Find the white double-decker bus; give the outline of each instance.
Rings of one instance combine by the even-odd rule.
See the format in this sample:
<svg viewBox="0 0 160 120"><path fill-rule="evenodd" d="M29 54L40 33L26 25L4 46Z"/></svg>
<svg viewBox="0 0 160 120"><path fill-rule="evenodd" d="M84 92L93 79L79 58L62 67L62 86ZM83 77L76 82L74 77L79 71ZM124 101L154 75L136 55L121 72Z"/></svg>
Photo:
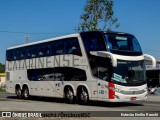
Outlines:
<svg viewBox="0 0 160 120"><path fill-rule="evenodd" d="M30 96L41 96L54 97L65 98L67 102L72 103L76 97L79 103L84 104L91 100L104 101L119 102L137 100L145 100L147 97L147 86L145 76L145 57L150 58L155 66L155 59L151 56L143 54L140 46L137 40L133 35L127 33L109 32L96 31L92 32L84 32L50 39L9 48L7 49L6 54L6 90L11 93L16 93L18 98L29 99Z"/></svg>

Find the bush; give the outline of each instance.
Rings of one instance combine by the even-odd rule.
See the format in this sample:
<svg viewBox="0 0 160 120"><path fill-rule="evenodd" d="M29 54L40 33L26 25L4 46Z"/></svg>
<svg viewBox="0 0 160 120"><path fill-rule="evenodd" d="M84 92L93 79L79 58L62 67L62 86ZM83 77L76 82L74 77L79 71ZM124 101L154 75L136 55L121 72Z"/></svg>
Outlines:
<svg viewBox="0 0 160 120"><path fill-rule="evenodd" d="M5 88L4 87L0 87L0 92L6 92Z"/></svg>

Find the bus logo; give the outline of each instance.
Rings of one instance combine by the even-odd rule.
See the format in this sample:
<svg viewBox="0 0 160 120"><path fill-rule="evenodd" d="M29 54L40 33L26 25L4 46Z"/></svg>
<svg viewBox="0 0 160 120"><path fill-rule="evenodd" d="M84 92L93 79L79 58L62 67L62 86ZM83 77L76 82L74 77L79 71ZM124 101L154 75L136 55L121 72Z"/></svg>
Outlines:
<svg viewBox="0 0 160 120"><path fill-rule="evenodd" d="M2 112L2 117L11 117L11 112Z"/></svg>

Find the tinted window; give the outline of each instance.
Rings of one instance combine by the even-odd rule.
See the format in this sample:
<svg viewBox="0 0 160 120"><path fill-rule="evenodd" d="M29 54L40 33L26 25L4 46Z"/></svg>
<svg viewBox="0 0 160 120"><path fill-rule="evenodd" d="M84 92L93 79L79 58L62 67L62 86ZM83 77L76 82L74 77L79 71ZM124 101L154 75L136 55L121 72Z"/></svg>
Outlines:
<svg viewBox="0 0 160 120"><path fill-rule="evenodd" d="M38 69L33 69L27 70L28 79L34 81L86 81L87 77L86 76L86 72L84 70L76 68L66 67L58 67L54 68L50 68ZM70 72L65 72L68 71Z"/></svg>
<svg viewBox="0 0 160 120"><path fill-rule="evenodd" d="M81 35L83 42L84 45L87 53L90 51L106 51L106 45L104 37L103 39L103 34L100 32L89 32L87 33L81 33Z"/></svg>
<svg viewBox="0 0 160 120"><path fill-rule="evenodd" d="M41 45L40 43L39 48L37 44L38 49L37 50L38 54L36 55L39 57L43 56L41 57L50 55L50 49L48 44L46 43L42 44Z"/></svg>
<svg viewBox="0 0 160 120"><path fill-rule="evenodd" d="M6 57L7 60L10 61L26 59L41 57L51 56L58 55L71 54L75 55L82 56L82 55L79 43L77 38L67 38L65 39L64 39L53 41L37 44L24 47L18 48L11 50L7 50Z"/></svg>
<svg viewBox="0 0 160 120"><path fill-rule="evenodd" d="M112 75L112 68L111 64L110 59L105 58L101 57L93 56L92 55L88 58L90 58L89 60L92 72L92 74L93 76L98 78L102 80L109 81Z"/></svg>
<svg viewBox="0 0 160 120"><path fill-rule="evenodd" d="M66 54L73 54L77 55L82 56L82 55L79 43L77 42L79 41L74 38L73 38L71 39L70 39L66 41L65 41L64 45L65 44L64 46L66 47L64 48L66 52Z"/></svg>
<svg viewBox="0 0 160 120"><path fill-rule="evenodd" d="M85 49L86 50L90 65L92 71L92 75L95 77L106 81L110 79L108 78L111 78L111 72L108 70L111 69L111 64L109 59L100 57L97 57L90 54L90 51L107 51L106 46L105 39L103 38L103 34L100 32L83 32L85 33L81 33L81 35Z"/></svg>

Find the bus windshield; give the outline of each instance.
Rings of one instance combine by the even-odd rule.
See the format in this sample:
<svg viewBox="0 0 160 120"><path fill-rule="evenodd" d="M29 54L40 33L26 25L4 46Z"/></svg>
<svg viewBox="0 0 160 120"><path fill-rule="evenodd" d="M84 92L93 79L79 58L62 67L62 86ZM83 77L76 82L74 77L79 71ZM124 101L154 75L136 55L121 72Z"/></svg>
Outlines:
<svg viewBox="0 0 160 120"><path fill-rule="evenodd" d="M144 60L140 61L130 61L118 60L117 63L117 67L113 67L113 72L111 80L115 83L120 85L129 86L137 86L142 85L146 83L145 78L145 69Z"/></svg>
<svg viewBox="0 0 160 120"><path fill-rule="evenodd" d="M140 46L137 40L133 35L119 34L105 34L106 41L108 46L107 46L110 52L114 54L125 55L131 56L136 55L142 55L142 51Z"/></svg>

